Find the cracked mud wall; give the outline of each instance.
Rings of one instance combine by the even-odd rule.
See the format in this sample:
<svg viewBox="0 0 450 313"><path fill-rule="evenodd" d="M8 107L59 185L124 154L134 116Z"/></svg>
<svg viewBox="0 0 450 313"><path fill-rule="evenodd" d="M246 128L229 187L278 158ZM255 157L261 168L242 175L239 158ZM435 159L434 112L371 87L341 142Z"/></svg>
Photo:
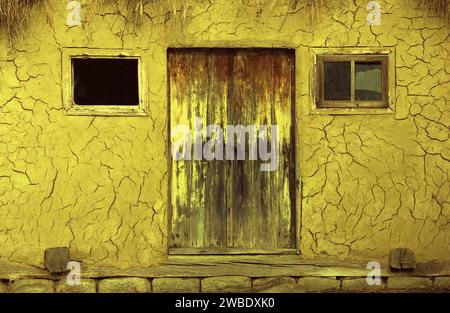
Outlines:
<svg viewBox="0 0 450 313"><path fill-rule="evenodd" d="M298 195L296 204L301 207L300 250L305 257L335 257L351 259L385 259L391 248L403 246L413 249L421 261L450 259L450 186L449 23L444 19L426 17L425 11L412 9L408 1L379 1L382 7L381 26L368 26L366 20L366 1L329 1L310 18L311 11L299 4L295 10L281 1L274 5L244 5L238 0L197 1L187 11L183 20L153 4L144 5L141 25L135 25L122 1L106 1L102 7L90 1L82 2L82 27L65 26L67 12L64 1L47 0L47 10L36 8L20 39L15 39L11 48L3 31L0 35L0 255L3 260L20 262L42 266L44 249L56 246L69 246L74 259L123 267L147 266L164 260L168 245L167 96L166 47L178 46L249 47L255 46L296 48L296 130ZM394 115L351 115L337 116L309 114L309 47L338 47L343 46L396 47L396 102ZM149 117L109 117L67 116L62 102L61 51L64 47L115 48L140 49L148 55Z"/></svg>

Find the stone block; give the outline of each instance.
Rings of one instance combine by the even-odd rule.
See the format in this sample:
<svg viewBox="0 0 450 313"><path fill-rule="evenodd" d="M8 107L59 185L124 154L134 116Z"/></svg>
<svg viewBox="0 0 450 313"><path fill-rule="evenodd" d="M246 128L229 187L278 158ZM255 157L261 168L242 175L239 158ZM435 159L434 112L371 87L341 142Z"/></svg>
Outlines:
<svg viewBox="0 0 450 313"><path fill-rule="evenodd" d="M434 284L433 286L437 288L450 289L450 276L446 276L448 277L436 277L434 280Z"/></svg>
<svg viewBox="0 0 450 313"><path fill-rule="evenodd" d="M11 292L16 293L54 293L54 282L50 280L44 279L21 279L14 281L11 288Z"/></svg>
<svg viewBox="0 0 450 313"><path fill-rule="evenodd" d="M386 288L389 289L418 289L431 288L432 286L432 281L430 278L414 277L389 277L387 283Z"/></svg>
<svg viewBox="0 0 450 313"><path fill-rule="evenodd" d="M341 287L343 291L379 291L385 288L385 284L382 280L380 285L369 285L366 278L350 278L348 279L343 279L342 282L342 287Z"/></svg>
<svg viewBox="0 0 450 313"><path fill-rule="evenodd" d="M397 248L392 250L391 249L389 260L389 265L391 269L396 270L411 270L415 268L416 268L416 258L414 253L412 250L405 248Z"/></svg>
<svg viewBox="0 0 450 313"><path fill-rule="evenodd" d="M254 279L252 283L254 292L259 292L282 293L294 292L298 292L299 290L298 286L294 278L290 277L270 277L268 278L262 278Z"/></svg>
<svg viewBox="0 0 450 313"><path fill-rule="evenodd" d="M336 278L316 277L303 277L299 279L297 283L300 288L307 292L319 292L332 291L336 291L340 289L340 281L335 279Z"/></svg>
<svg viewBox="0 0 450 313"><path fill-rule="evenodd" d="M44 265L47 270L51 273L62 273L67 271L66 267L69 261L70 261L69 248L65 247L58 247L54 248L50 248L45 250L44 261Z"/></svg>
<svg viewBox="0 0 450 313"><path fill-rule="evenodd" d="M81 279L80 284L81 285L74 285L72 286L68 284L67 283L65 279L63 279L56 283L56 292L61 293L96 293L96 284L95 280L91 279Z"/></svg>
<svg viewBox="0 0 450 313"><path fill-rule="evenodd" d="M206 278L201 281L201 292L221 292L225 293L230 292L251 292L251 282L250 278L243 276L223 276L219 277L212 277Z"/></svg>
<svg viewBox="0 0 450 313"><path fill-rule="evenodd" d="M8 292L8 288L7 283L6 283L0 281L0 293L6 293Z"/></svg>
<svg viewBox="0 0 450 313"><path fill-rule="evenodd" d="M98 289L98 293L143 293L150 292L151 290L150 282L144 278L127 277L125 278L110 278L104 279L99 282Z"/></svg>
<svg viewBox="0 0 450 313"><path fill-rule="evenodd" d="M165 292L169 293L174 292L178 293L185 292L200 292L200 279L194 278L155 278L152 282L152 287L154 292Z"/></svg>

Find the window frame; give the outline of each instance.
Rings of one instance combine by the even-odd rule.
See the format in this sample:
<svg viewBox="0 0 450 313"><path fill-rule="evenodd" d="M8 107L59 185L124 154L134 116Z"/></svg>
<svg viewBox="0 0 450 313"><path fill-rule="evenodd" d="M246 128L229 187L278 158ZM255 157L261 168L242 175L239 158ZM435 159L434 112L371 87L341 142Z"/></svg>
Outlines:
<svg viewBox="0 0 450 313"><path fill-rule="evenodd" d="M147 108L148 102L147 67L147 58L140 50L113 49L78 48L62 48L62 83L63 103L66 115L83 116L148 116ZM136 59L138 62L138 91L139 101L138 105L79 105L74 102L74 73L72 65L72 58L111 59Z"/></svg>
<svg viewBox="0 0 450 313"><path fill-rule="evenodd" d="M310 84L311 97L312 101L310 113L315 114L393 114L395 111L395 60L394 48L312 48L312 64ZM324 100L324 62L350 62L351 68L351 100ZM360 62L377 62L381 62L382 84L382 100L355 100L355 63Z"/></svg>

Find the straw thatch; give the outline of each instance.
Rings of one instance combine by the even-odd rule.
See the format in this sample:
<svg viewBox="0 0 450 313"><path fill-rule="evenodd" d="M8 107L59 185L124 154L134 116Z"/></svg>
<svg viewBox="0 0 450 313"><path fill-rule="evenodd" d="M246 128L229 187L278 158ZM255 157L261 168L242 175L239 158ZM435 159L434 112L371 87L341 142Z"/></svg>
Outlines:
<svg viewBox="0 0 450 313"><path fill-rule="evenodd" d="M10 38L17 34L24 25L24 24L29 17L31 13L32 7L43 0L0 0L0 27L5 28Z"/></svg>
<svg viewBox="0 0 450 313"><path fill-rule="evenodd" d="M132 17L132 19L136 24L140 23L143 15L144 9L145 4L153 4L159 7L159 14L174 17L179 17L181 21L185 21L190 7L201 1L201 0L142 0L125 0L127 6Z"/></svg>
<svg viewBox="0 0 450 313"><path fill-rule="evenodd" d="M443 16L447 16L448 18L449 12L449 0L412 0L412 2L417 2L418 7L427 9L428 10L437 15Z"/></svg>
<svg viewBox="0 0 450 313"><path fill-rule="evenodd" d="M20 32L31 13L33 6L47 1L45 0L0 0L0 27L5 28L9 37L13 37ZM136 23L140 22L144 13L144 6L148 4L153 4L159 6L162 13L171 16L177 16L183 21L188 16L189 8L203 0L125 0L125 4L130 12L130 19ZM449 0L409 0L410 4L418 8L424 9L431 14L440 16L449 17ZM322 0L289 0L291 10L295 10L298 6L303 5L312 9L316 8L328 1ZM284 2L287 0L241 0L242 5L268 5L272 7L278 4L280 1ZM102 3L114 0L92 0L93 2Z"/></svg>

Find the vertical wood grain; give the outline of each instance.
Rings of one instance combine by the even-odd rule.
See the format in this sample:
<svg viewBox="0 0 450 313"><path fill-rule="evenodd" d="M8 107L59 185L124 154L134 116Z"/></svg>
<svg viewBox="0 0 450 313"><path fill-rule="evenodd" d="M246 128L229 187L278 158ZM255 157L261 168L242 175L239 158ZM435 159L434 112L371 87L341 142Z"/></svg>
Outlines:
<svg viewBox="0 0 450 313"><path fill-rule="evenodd" d="M202 117L203 126L215 124L224 130L224 157L226 152L226 125L256 126L277 124L279 128L279 168L272 172L260 172L261 160L249 160L249 137L245 138L246 148L246 160L216 161L172 161L172 247L195 247L199 248L218 247L267 249L276 248L293 248L295 244L294 214L291 203L291 165L293 152L291 142L292 77L293 55L285 50L273 49L174 49L169 52L170 115L172 128L179 122L194 130L195 116ZM208 139L203 135L202 148Z"/></svg>

